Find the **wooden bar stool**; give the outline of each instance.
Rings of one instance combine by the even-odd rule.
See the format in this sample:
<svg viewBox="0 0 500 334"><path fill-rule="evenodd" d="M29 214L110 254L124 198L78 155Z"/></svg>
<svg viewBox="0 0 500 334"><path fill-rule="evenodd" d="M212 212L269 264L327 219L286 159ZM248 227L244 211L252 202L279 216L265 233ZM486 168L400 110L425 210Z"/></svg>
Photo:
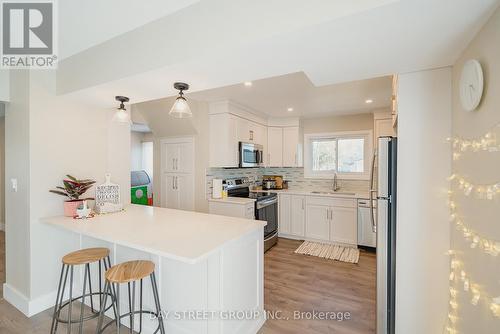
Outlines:
<svg viewBox="0 0 500 334"><path fill-rule="evenodd" d="M142 315L147 314L154 315L158 320L158 326L153 334L159 332L165 334L164 326L155 274L155 264L150 261L138 260L125 262L114 266L107 270L105 274L106 281L104 291L108 291L114 296L113 300L113 304L119 317L102 327L106 302L109 294L104 294L104 302L101 307L98 320L97 330L97 334L104 332L105 329L115 321L117 328L117 333L120 333L120 319L126 317L130 317L130 333L133 333L134 325L134 316L139 313L139 333L142 333ZM142 300L143 292L143 278L150 277L156 312L153 311L143 310ZM127 283L128 287L129 312L124 314L120 313L120 295L119 285ZM140 284L140 289L139 298L140 308L137 312L135 309L135 291L137 280Z"/></svg>
<svg viewBox="0 0 500 334"><path fill-rule="evenodd" d="M79 333L83 332L83 322L97 317L100 314L94 309L93 296L98 295L100 304L99 310L103 308L102 299L103 295L101 273L103 264L105 271L111 267L111 262L109 256L110 251L106 248L89 248L76 251L65 255L62 259L62 267L54 310L50 334L56 333L59 322L68 324L67 333L71 333L72 328L72 324L79 323ZM85 265L83 287L81 296L73 297L73 287L74 267L77 265ZM90 269L90 264L98 262L99 278L99 292L92 292L92 287ZM79 320L72 319L72 311L73 301L81 299L80 315ZM90 297L91 314L84 318L84 306L86 297ZM69 299L63 303L65 290L69 272L70 276L69 285ZM61 319L61 312L67 305L68 313L67 319ZM88 285L89 293L87 293L87 281ZM106 309L110 309L113 305L112 304Z"/></svg>

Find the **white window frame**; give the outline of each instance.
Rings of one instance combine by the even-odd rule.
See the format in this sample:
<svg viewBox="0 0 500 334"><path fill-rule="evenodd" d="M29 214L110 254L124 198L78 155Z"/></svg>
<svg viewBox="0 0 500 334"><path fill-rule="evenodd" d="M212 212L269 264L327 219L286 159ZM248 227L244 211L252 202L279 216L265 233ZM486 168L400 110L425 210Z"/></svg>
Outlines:
<svg viewBox="0 0 500 334"><path fill-rule="evenodd" d="M360 131L350 131L326 133L313 133L304 135L304 178L327 179L333 179L334 175L337 174L338 179L351 180L370 180L370 163L373 152L373 130L362 130ZM365 139L364 154L364 171L360 173L337 173L334 171L312 171L312 141L319 139L349 139L351 138L361 138Z"/></svg>

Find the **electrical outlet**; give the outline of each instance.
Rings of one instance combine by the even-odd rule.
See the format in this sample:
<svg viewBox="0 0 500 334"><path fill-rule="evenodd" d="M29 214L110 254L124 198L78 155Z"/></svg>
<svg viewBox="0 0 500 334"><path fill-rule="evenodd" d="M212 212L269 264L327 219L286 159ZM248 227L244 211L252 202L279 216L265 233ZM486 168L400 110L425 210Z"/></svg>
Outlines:
<svg viewBox="0 0 500 334"><path fill-rule="evenodd" d="M13 189L15 193L16 192L18 191L18 180L14 178L11 179L12 191Z"/></svg>

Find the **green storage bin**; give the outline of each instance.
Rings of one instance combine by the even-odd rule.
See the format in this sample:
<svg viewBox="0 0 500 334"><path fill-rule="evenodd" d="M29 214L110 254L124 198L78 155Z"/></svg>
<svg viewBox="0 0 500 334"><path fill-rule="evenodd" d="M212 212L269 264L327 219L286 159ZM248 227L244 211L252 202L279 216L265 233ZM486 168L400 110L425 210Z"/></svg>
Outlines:
<svg viewBox="0 0 500 334"><path fill-rule="evenodd" d="M145 185L141 186L131 187L131 202L134 204L147 205L149 204L148 199L148 185Z"/></svg>

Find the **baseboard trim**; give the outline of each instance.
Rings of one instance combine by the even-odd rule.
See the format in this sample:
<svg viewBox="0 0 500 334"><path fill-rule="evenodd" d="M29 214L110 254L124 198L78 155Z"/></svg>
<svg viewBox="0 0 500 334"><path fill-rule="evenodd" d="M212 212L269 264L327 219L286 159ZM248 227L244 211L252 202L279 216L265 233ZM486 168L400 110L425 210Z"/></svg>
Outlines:
<svg viewBox="0 0 500 334"><path fill-rule="evenodd" d="M35 299L30 300L23 294L5 282L3 286L3 291L4 299L28 317L33 316L50 308L54 305L56 297L56 291L39 297Z"/></svg>

